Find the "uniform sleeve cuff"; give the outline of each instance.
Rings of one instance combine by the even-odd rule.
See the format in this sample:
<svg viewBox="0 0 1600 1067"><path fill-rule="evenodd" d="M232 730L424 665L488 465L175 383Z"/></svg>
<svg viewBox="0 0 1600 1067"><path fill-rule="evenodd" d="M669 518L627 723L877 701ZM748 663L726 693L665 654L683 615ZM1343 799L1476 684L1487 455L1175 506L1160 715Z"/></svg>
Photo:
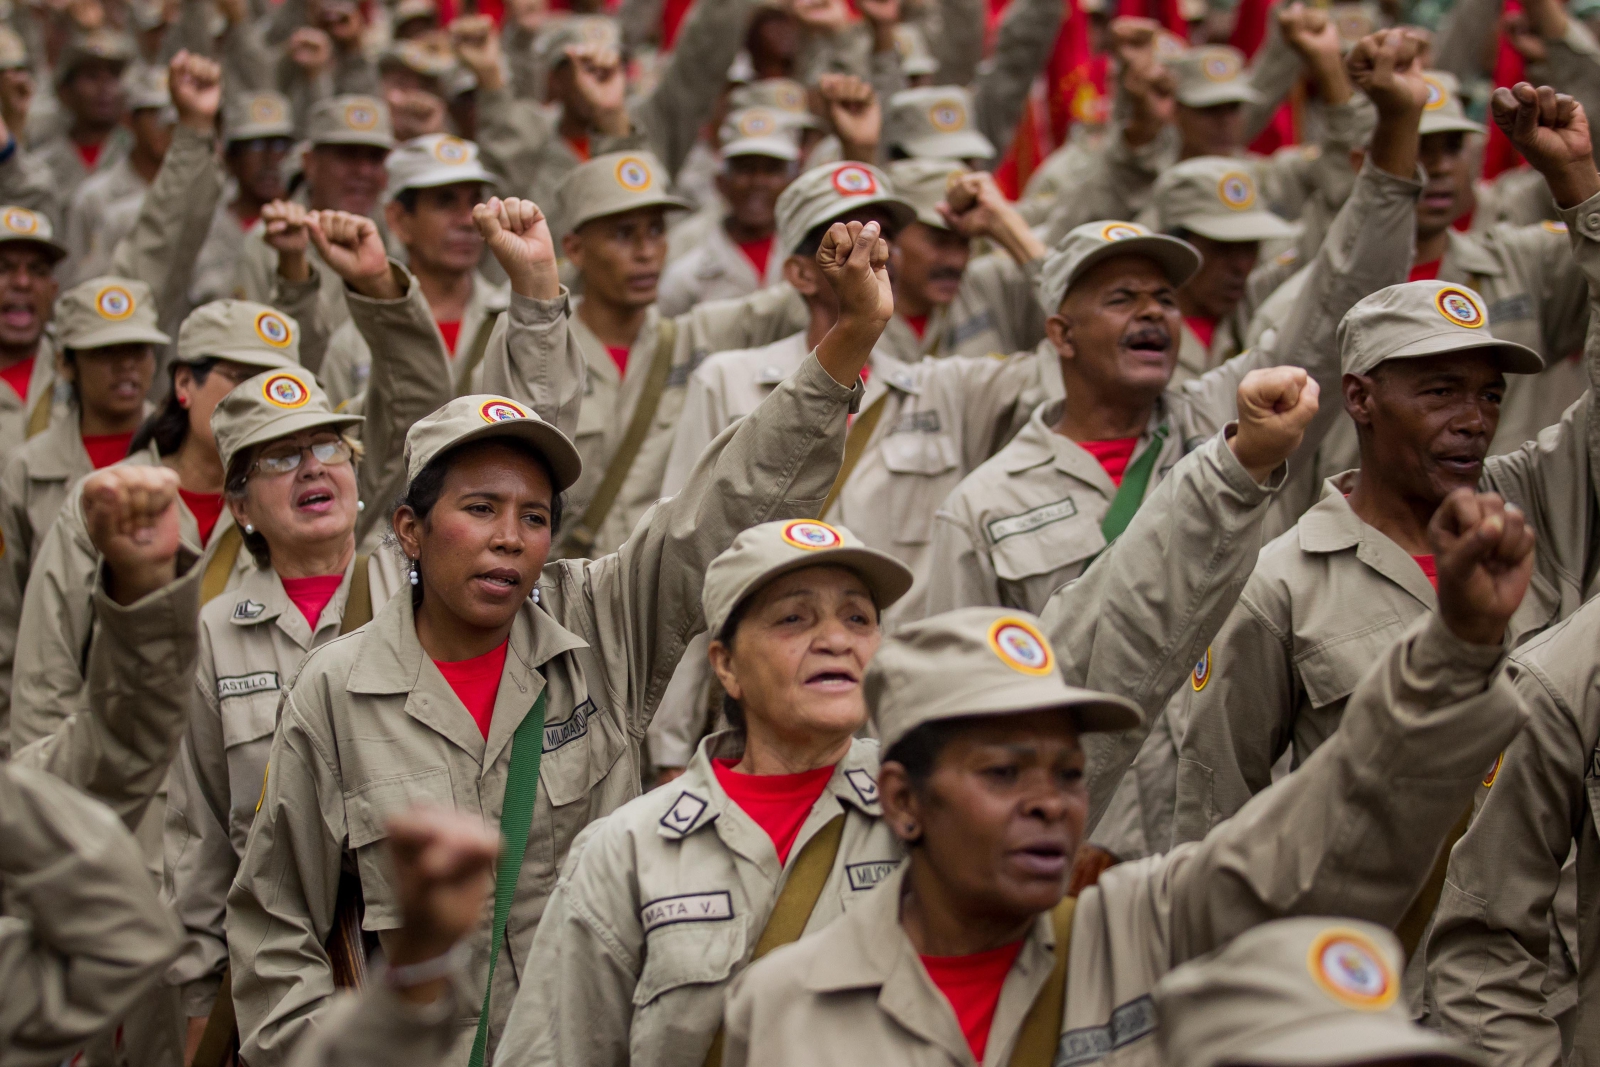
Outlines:
<svg viewBox="0 0 1600 1067"><path fill-rule="evenodd" d="M512 292L509 305L512 320L520 325L535 326L547 326L570 314L570 292L566 286L562 285L558 296L553 299L542 299L525 296Z"/></svg>

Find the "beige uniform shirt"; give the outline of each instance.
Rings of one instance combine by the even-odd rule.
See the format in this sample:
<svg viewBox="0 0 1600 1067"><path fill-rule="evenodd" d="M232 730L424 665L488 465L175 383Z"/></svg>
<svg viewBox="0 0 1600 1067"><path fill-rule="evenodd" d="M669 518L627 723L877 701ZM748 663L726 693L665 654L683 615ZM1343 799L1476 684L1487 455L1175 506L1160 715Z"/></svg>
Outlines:
<svg viewBox="0 0 1600 1067"><path fill-rule="evenodd" d="M661 278L657 306L659 313L670 317L682 314L703 301L739 298L754 292L766 285L766 278L758 274L752 262L729 237L721 224L703 228L702 239L683 255L669 263ZM774 244L769 259L768 272L775 282L781 277L781 257Z"/></svg>
<svg viewBox="0 0 1600 1067"><path fill-rule="evenodd" d="M24 444L6 464L0 482L0 542L5 548L0 554L0 601L20 607L35 555L73 485L95 470L82 441L79 415L75 406L44 431Z"/></svg>
<svg viewBox="0 0 1600 1067"><path fill-rule="evenodd" d="M1173 378L1175 384L1198 377L1239 354L1243 347L1242 340L1249 317L1242 303L1231 316L1216 323L1210 344L1205 343L1186 321L1182 326L1177 366Z"/></svg>
<svg viewBox="0 0 1600 1067"><path fill-rule="evenodd" d="M263 225L258 221L245 235L237 259L231 296L275 305L283 309L283 302L278 296L277 252L265 243ZM326 329L330 335L348 320L348 310L344 302L344 281L323 262L313 246L308 246L306 256L319 278Z"/></svg>
<svg viewBox="0 0 1600 1067"><path fill-rule="evenodd" d="M288 1067L393 1067L398 1063L426 1067L445 1063L456 1034L456 1017L471 995L459 978L448 985L444 998L425 1006L409 1005L385 981L372 981L359 992L336 994L318 1026L293 1048Z"/></svg>
<svg viewBox="0 0 1600 1067"><path fill-rule="evenodd" d="M94 169L87 168L75 144L65 131L29 150L47 165L52 176L57 194L62 204L69 204L77 189L93 174L105 173L122 161L132 147L132 134L120 125L104 141Z"/></svg>
<svg viewBox="0 0 1600 1067"><path fill-rule="evenodd" d="M1288 915L1345 915L1391 925L1400 918L1431 866L1432 857L1498 749L1516 734L1527 714L1508 682L1497 677L1501 649L1464 645L1431 617L1413 628L1377 662L1358 689L1343 727L1315 768L1277 784L1258 804L1202 843L1110 870L1080 898L1074 915L1058 1063L1160 1064L1150 992L1164 973L1260 923ZM973 1062L955 1016L918 961L897 915L903 876L896 872L827 931L771 953L737 978L727 1006L725 1065L802 1065L856 1062L931 1066ZM1007 1063L1022 1021L1053 966L1053 938L1049 916L1038 918L1001 991L983 1062L992 1067Z"/></svg>
<svg viewBox="0 0 1600 1067"><path fill-rule="evenodd" d="M813 360L706 458L689 489L657 508L618 553L593 561L561 561L545 567L539 603L526 602L515 621L487 742L425 653L415 633L410 597L394 597L369 627L314 651L282 702L264 799L228 900L227 924L243 1055L254 1067L280 1063L333 987L322 942L329 932L341 867L357 871L365 899L364 927L381 935L401 918L382 844L385 818L415 802L430 802L480 814L491 826L500 820L513 733L542 691L548 696L538 798L491 1000L490 1054L498 1042L527 961L533 934L563 859L580 829L639 793L639 743L688 638L704 625L699 601L705 568L742 528L781 517L813 515L830 486L843 446L845 415L860 393L839 385ZM488 916L472 936L470 987L483 989L487 972ZM451 1062L464 1061L472 1040L478 1005L474 1000L460 1018Z"/></svg>
<svg viewBox="0 0 1600 1067"><path fill-rule="evenodd" d="M107 213L127 199L142 197L149 185L133 169L125 155L109 167L101 168L84 180L73 195L67 209L62 240L70 252L62 274L63 288L109 272L113 242L105 241Z"/></svg>
<svg viewBox="0 0 1600 1067"><path fill-rule="evenodd" d="M1035 289L1041 260L1020 266L1003 251L980 255L969 263L954 301L946 307L936 307L928 317L920 338L901 314L893 316L879 343L878 349L908 364L926 356L994 356L1033 348L1044 339L1046 314L1039 304Z"/></svg>
<svg viewBox="0 0 1600 1067"><path fill-rule="evenodd" d="M68 410L68 405L56 396L58 351L52 328L47 327L36 353L25 396L20 396L8 386L0 387L0 465L6 462L24 445L31 416L40 404L48 405L50 412L49 418L52 423Z"/></svg>

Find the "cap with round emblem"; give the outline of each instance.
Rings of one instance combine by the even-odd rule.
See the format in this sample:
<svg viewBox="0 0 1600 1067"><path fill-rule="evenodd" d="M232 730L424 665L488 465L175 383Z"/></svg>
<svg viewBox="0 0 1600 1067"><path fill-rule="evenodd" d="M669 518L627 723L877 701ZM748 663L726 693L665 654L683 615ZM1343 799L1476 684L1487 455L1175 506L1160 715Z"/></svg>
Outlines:
<svg viewBox="0 0 1600 1067"><path fill-rule="evenodd" d="M375 97L360 95L341 95L324 99L313 105L307 118L307 141L312 145L365 145L387 149L394 147L392 123L387 104Z"/></svg>
<svg viewBox="0 0 1600 1067"><path fill-rule="evenodd" d="M1070 289L1089 269L1104 260L1124 256L1139 256L1155 261L1174 286L1180 286L1200 268L1201 258L1193 246L1177 238L1153 233L1140 224L1109 220L1084 223L1070 231L1045 258L1037 281L1039 301L1048 314L1056 314Z"/></svg>
<svg viewBox="0 0 1600 1067"><path fill-rule="evenodd" d="M203 305L190 314L180 325L175 355L179 361L192 362L216 358L263 368L295 368L299 361L299 330L294 320L266 305L235 299L223 299Z"/></svg>
<svg viewBox="0 0 1600 1067"><path fill-rule="evenodd" d="M1419 136L1445 132L1485 133L1485 126L1466 118L1457 78L1449 72L1440 70L1429 70L1423 73L1423 78L1428 87L1428 93L1419 127Z"/></svg>
<svg viewBox="0 0 1600 1067"><path fill-rule="evenodd" d="M1349 1067L1376 1063L1484 1066L1490 1057L1412 1022L1399 995L1404 956L1393 933L1376 925L1354 920L1300 917L1261 924L1242 933L1217 952L1172 970L1153 991L1161 1061L1173 1067Z"/></svg>
<svg viewBox="0 0 1600 1067"><path fill-rule="evenodd" d="M294 132L289 100L278 92L264 91L237 94L229 98L224 109L224 128L226 140L230 144L259 139L292 137Z"/></svg>
<svg viewBox="0 0 1600 1067"><path fill-rule="evenodd" d="M868 164L847 161L824 164L805 171L781 193L775 206L777 251L781 258L793 254L815 228L872 205L882 205L890 216L897 231L915 219L915 208L894 193L892 185L883 172Z"/></svg>
<svg viewBox="0 0 1600 1067"><path fill-rule="evenodd" d="M947 231L950 227L937 206L945 200L947 185L952 177L968 172L966 165L956 160L929 158L895 160L887 169L896 192L916 210L916 220L924 225Z"/></svg>
<svg viewBox="0 0 1600 1067"><path fill-rule="evenodd" d="M162 119L169 125L177 121L168 85L168 71L162 66L130 66L124 74L123 79L125 105L130 112L142 110L163 110L167 113Z"/></svg>
<svg viewBox="0 0 1600 1067"><path fill-rule="evenodd" d="M58 90L85 65L95 62L110 64L120 74L134 58L135 51L131 39L113 30L103 28L74 36L63 49L54 69L54 83Z"/></svg>
<svg viewBox="0 0 1600 1067"><path fill-rule="evenodd" d="M1068 714L1078 732L1116 731L1135 727L1143 720L1137 705L1123 697L1066 685L1038 618L1020 610L978 606L947 612L904 626L885 639L866 672L864 690L868 709L887 755L912 729L930 722L1054 710Z"/></svg>
<svg viewBox="0 0 1600 1067"><path fill-rule="evenodd" d="M101 276L81 283L62 294L57 302L54 319L59 343L66 349L83 350L122 344L166 345L170 340L169 336L157 328L157 312L149 287L143 281L113 276Z"/></svg>
<svg viewBox="0 0 1600 1067"><path fill-rule="evenodd" d="M764 107L753 107L730 112L719 130L718 140L723 159L741 156L762 156L790 161L799 160L799 132L802 127L792 113Z"/></svg>
<svg viewBox="0 0 1600 1067"><path fill-rule="evenodd" d="M433 188L464 183L495 185L498 181L481 163L479 149L475 143L447 134L431 134L415 138L396 147L385 160L388 181L385 196L391 200L405 190Z"/></svg>
<svg viewBox="0 0 1600 1067"><path fill-rule="evenodd" d="M52 225L48 217L19 206L2 205L0 209L0 243L21 242L37 245L48 254L52 263L58 262L69 254L67 248L54 238Z"/></svg>
<svg viewBox="0 0 1600 1067"><path fill-rule="evenodd" d="M885 143L898 148L913 157L957 160L992 159L996 153L993 143L973 127L973 104L971 95L964 87L942 86L909 89L896 93L890 98L884 121Z"/></svg>
<svg viewBox="0 0 1600 1067"><path fill-rule="evenodd" d="M1403 283L1385 288L1358 301L1342 319L1337 330L1344 374L1366 374L1382 363L1391 359L1427 357L1457 352L1476 351L1492 356L1503 373L1536 373L1543 369L1543 360L1532 348L1493 337L1488 312L1479 294L1463 285L1432 280Z"/></svg>
<svg viewBox="0 0 1600 1067"><path fill-rule="evenodd" d="M212 415L211 424L225 472L243 450L308 430L323 428L341 430L362 424L363 417L335 412L312 374L299 368L288 370L271 370L248 379L231 390L218 404Z"/></svg>
<svg viewBox="0 0 1600 1067"><path fill-rule="evenodd" d="M621 43L616 21L606 15L568 15L554 17L534 39L531 74L535 99L543 100L546 96L549 76L564 62L568 61L567 48L585 46L620 49Z"/></svg>
<svg viewBox="0 0 1600 1067"><path fill-rule="evenodd" d="M574 484L581 473L582 463L575 446L556 426L544 421L532 410L506 397L489 394L479 394L456 398L412 425L406 436L404 452L408 484L434 459L443 453L471 442L497 437L518 439L530 443L548 462L556 482L554 490L559 493Z"/></svg>
<svg viewBox="0 0 1600 1067"><path fill-rule="evenodd" d="M806 89L800 82L785 78L768 78L753 81L733 89L729 96L729 108L735 111L753 107L769 108L783 112L793 117L800 125L818 130L823 124L809 111Z"/></svg>
<svg viewBox="0 0 1600 1067"><path fill-rule="evenodd" d="M702 603L710 635L718 637L741 604L778 576L810 566L837 566L855 572L867 586L880 613L908 592L914 575L903 563L883 552L868 547L849 530L817 520L797 519L763 523L740 532L730 547L717 556L707 569L702 590Z"/></svg>
<svg viewBox="0 0 1600 1067"><path fill-rule="evenodd" d="M1224 45L1208 45L1187 49L1172 58L1163 60L1172 72L1176 85L1176 98L1179 103L1189 108L1203 108L1226 104L1258 102L1258 95L1249 83L1243 54L1237 49Z"/></svg>
<svg viewBox="0 0 1600 1067"><path fill-rule="evenodd" d="M1300 228L1265 208L1253 174L1246 162L1232 157L1204 156L1190 158L1167 169L1155 183L1153 198L1161 229L1167 232L1185 230L1222 242L1258 241L1295 236Z"/></svg>
<svg viewBox="0 0 1600 1067"><path fill-rule="evenodd" d="M648 207L689 210L693 205L669 192L667 171L652 153L629 151L598 156L572 170L557 188L553 218L563 232L570 232L595 219Z"/></svg>

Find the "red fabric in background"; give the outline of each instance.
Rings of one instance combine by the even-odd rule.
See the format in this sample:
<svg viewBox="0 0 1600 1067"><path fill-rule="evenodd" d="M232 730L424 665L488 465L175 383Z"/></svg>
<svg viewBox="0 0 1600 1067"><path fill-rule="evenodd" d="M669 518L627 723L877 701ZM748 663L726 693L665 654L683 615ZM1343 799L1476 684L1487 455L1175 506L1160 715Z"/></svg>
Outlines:
<svg viewBox="0 0 1600 1067"><path fill-rule="evenodd" d="M923 338L926 332L928 316L908 316L903 316L905 320L919 340Z"/></svg>
<svg viewBox="0 0 1600 1067"><path fill-rule="evenodd" d="M661 11L660 37L662 50L669 51L673 48L681 25L691 8L694 0L664 0Z"/></svg>
<svg viewBox="0 0 1600 1067"><path fill-rule="evenodd" d="M0 370L0 380L4 380L12 389L21 400L26 401L31 377L35 362L35 357L30 357L18 361Z"/></svg>
<svg viewBox="0 0 1600 1067"><path fill-rule="evenodd" d="M451 322L435 322L440 332L449 354L453 357L456 353L461 327L461 319Z"/></svg>
<svg viewBox="0 0 1600 1067"><path fill-rule="evenodd" d="M626 346L606 346L608 354L617 367L620 374L625 375L629 361L630 349Z"/></svg>
<svg viewBox="0 0 1600 1067"><path fill-rule="evenodd" d="M1437 591L1438 585L1438 579L1436 563L1436 557L1432 554L1425 555L1414 555L1413 558L1433 586Z"/></svg>
<svg viewBox="0 0 1600 1067"><path fill-rule="evenodd" d="M313 576L293 579L287 578L280 579L286 593L314 632L323 611L336 592L343 580L343 574Z"/></svg>
<svg viewBox="0 0 1600 1067"><path fill-rule="evenodd" d="M1005 146L994 176L998 186L1012 200L1019 196L1032 173L1052 150L1065 142L1073 122L1104 123L1109 115L1108 56L1091 52L1088 19L1076 0L1066 0L1069 5L1050 60L1028 96L1012 145Z"/></svg>
<svg viewBox="0 0 1600 1067"><path fill-rule="evenodd" d="M952 1007L975 1060L981 1063L1004 981L1025 943L1018 941L989 951L960 956L938 957L920 956L923 966Z"/></svg>
<svg viewBox="0 0 1600 1067"><path fill-rule="evenodd" d="M771 251L774 241L775 234L770 234L762 239L736 245L741 252L752 265L759 279L764 279L770 258Z"/></svg>
<svg viewBox="0 0 1600 1067"><path fill-rule="evenodd" d="M1217 324L1215 320L1199 316L1185 316L1184 320L1187 326L1192 330L1207 349L1211 346Z"/></svg>
<svg viewBox="0 0 1600 1067"><path fill-rule="evenodd" d="M505 12L504 7L504 0L477 0L477 14L490 16L497 27L503 25ZM456 0L436 0L440 25L447 26L459 15L464 13ZM565 9L569 6L564 3L551 2L551 9Z"/></svg>
<svg viewBox="0 0 1600 1067"><path fill-rule="evenodd" d="M1502 172L1524 164L1522 158L1491 119L1488 123L1488 138L1485 146L1482 179L1490 182ZM1525 77L1525 62L1511 45L1505 33L1500 30L1497 34L1497 57L1492 81L1495 87L1513 85ZM1505 0L1502 15L1506 16L1520 14L1523 8L1517 0Z"/></svg>
<svg viewBox="0 0 1600 1067"><path fill-rule="evenodd" d="M223 509L223 497L221 493L196 493L179 487L179 496L196 520L203 545L207 544Z"/></svg>
<svg viewBox="0 0 1600 1067"><path fill-rule="evenodd" d="M97 470L113 464L126 457L133 431L126 433L102 435L83 435L82 440L93 466Z"/></svg>
<svg viewBox="0 0 1600 1067"><path fill-rule="evenodd" d="M1408 282L1437 279L1442 259L1438 259L1428 263L1414 264L1410 269L1408 276Z"/></svg>

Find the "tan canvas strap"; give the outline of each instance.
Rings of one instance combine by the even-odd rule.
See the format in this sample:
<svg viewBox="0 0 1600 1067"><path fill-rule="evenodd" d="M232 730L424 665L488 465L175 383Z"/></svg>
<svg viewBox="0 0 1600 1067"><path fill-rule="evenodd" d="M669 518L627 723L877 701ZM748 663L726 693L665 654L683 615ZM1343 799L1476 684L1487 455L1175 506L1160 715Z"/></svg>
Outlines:
<svg viewBox="0 0 1600 1067"><path fill-rule="evenodd" d="M220 536L220 540L206 564L201 586L201 601L203 606L224 592L237 561L243 542L242 532L237 525L230 525Z"/></svg>
<svg viewBox="0 0 1600 1067"><path fill-rule="evenodd" d="M1051 913L1055 939L1053 968L1026 1015L1008 1063L1009 1067L1051 1067L1055 1059L1062 1027L1067 980L1067 971L1076 901L1076 897L1065 897Z"/></svg>
<svg viewBox="0 0 1600 1067"><path fill-rule="evenodd" d="M1441 897L1451 851L1469 828L1474 808L1469 804L1446 838L1424 885L1408 910L1395 928L1395 933L1401 943L1408 961L1421 943L1423 936Z"/></svg>
<svg viewBox="0 0 1600 1067"><path fill-rule="evenodd" d="M231 994L231 966L226 966L222 978L212 1010L209 1014L192 1062L192 1067L222 1067L236 1046L238 1033L234 1005Z"/></svg>
<svg viewBox="0 0 1600 1067"><path fill-rule="evenodd" d="M369 571L369 555L358 554L355 559L349 591L341 620L340 635L348 634L371 620L373 616L371 597L371 587Z"/></svg>
<svg viewBox="0 0 1600 1067"><path fill-rule="evenodd" d="M459 398L472 392L472 374L483 360L495 326L502 312L495 310L487 313L474 334L470 346L464 359L457 368L455 396Z"/></svg>
<svg viewBox="0 0 1600 1067"><path fill-rule="evenodd" d="M823 518L835 503L847 481L862 457L886 406L888 392L884 392L858 415L848 432L841 467L834 483L827 496L818 516Z"/></svg>
<svg viewBox="0 0 1600 1067"><path fill-rule="evenodd" d="M836 861L846 817L841 813L832 819L808 841L801 851L774 905L751 958L752 963L775 949L799 939L813 911ZM721 1067L724 1031L719 1027L705 1060L705 1067Z"/></svg>
<svg viewBox="0 0 1600 1067"><path fill-rule="evenodd" d="M562 554L570 558L581 558L590 554L601 527L619 495L627 477L648 435L669 377L677 334L677 323L671 319L662 319L658 326L658 341L645 383L622 441L613 455L599 486L580 519L566 531Z"/></svg>
<svg viewBox="0 0 1600 1067"><path fill-rule="evenodd" d="M26 428L26 437L30 439L45 431L49 427L52 409L52 398L53 390L46 390L41 394L30 411Z"/></svg>

